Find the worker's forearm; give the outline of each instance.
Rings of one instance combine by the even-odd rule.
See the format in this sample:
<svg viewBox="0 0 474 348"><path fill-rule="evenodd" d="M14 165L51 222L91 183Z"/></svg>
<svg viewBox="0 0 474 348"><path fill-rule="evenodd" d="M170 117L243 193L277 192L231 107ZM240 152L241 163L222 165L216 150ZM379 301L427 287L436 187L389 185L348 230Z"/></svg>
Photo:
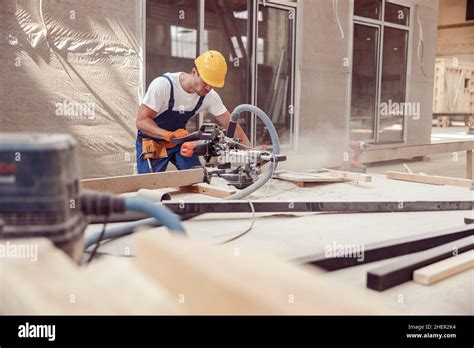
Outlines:
<svg viewBox="0 0 474 348"><path fill-rule="evenodd" d="M242 144L247 146L251 146L251 144L247 136L240 125L238 123L237 125L234 137L240 139Z"/></svg>
<svg viewBox="0 0 474 348"><path fill-rule="evenodd" d="M157 125L152 119L148 118L143 118L145 119L138 120L136 126L137 124L137 128L146 134L150 136L163 139L164 135L167 131L157 126Z"/></svg>

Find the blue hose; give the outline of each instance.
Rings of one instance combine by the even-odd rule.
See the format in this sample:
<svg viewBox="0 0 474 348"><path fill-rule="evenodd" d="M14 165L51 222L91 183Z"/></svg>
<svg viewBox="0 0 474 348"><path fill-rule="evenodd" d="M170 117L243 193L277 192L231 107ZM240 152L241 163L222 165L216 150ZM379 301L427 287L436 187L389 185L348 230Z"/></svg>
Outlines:
<svg viewBox="0 0 474 348"><path fill-rule="evenodd" d="M175 214L168 209L153 202L147 200L135 198L125 198L125 211L136 211L146 213L153 217L106 229L105 233L101 240L105 240L118 237L133 233L135 227L144 226L158 226L162 224L172 231L178 234L185 235L187 234L181 224L179 216ZM86 250L92 245L96 244L101 234L101 230L85 238L85 242L84 249Z"/></svg>
<svg viewBox="0 0 474 348"><path fill-rule="evenodd" d="M153 202L148 200L136 198L125 198L125 211L133 211L142 212L148 214L156 219L172 231L181 234L186 235L185 231L181 224L179 216L175 214L168 209Z"/></svg>
<svg viewBox="0 0 474 348"><path fill-rule="evenodd" d="M270 135L272 143L272 152L276 155L280 153L280 144L278 134L271 120L264 111L250 104L243 104L238 106L233 110L230 123L234 124L231 128L235 129L239 116L243 112L251 112L256 114L265 125ZM272 161L268 170L251 185L223 199L226 200L235 200L244 198L260 188L271 179L277 167L277 161ZM233 137L233 132L232 130L228 136Z"/></svg>

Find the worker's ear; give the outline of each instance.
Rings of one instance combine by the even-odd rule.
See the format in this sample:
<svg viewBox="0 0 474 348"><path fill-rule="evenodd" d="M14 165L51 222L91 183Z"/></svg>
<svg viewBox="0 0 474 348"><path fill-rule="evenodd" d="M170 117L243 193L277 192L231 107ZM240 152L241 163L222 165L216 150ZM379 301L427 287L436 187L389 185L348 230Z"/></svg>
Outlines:
<svg viewBox="0 0 474 348"><path fill-rule="evenodd" d="M193 67L192 70L192 72L191 72L193 76L194 78L194 76L198 76L198 73L196 67Z"/></svg>

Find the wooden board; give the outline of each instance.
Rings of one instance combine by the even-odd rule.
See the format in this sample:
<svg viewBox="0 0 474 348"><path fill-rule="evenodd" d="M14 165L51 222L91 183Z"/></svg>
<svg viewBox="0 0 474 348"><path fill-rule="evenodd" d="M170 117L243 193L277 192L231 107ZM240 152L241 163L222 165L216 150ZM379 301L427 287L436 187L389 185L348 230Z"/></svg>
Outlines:
<svg viewBox="0 0 474 348"><path fill-rule="evenodd" d="M198 193L214 197L223 198L228 197L236 192L236 188L229 186L221 186L211 185L207 183L199 183L193 185L187 186L183 186L179 188L180 191Z"/></svg>
<svg viewBox="0 0 474 348"><path fill-rule="evenodd" d="M253 252L245 248L237 248L229 245L211 246L162 233L163 229L152 229L135 235L138 250L136 260L140 269L163 286L193 314L306 314L383 313L395 311L356 288L351 288L349 284L342 284L322 277L315 268L292 264L261 252Z"/></svg>
<svg viewBox="0 0 474 348"><path fill-rule="evenodd" d="M161 314L180 313L179 308L175 301L171 300L167 293L154 282L138 272L131 260L126 261L115 257L108 260L99 260L86 267L80 267L69 258L65 253L58 249L47 239L21 239L4 241L0 243L9 243L9 247L20 244L32 248L37 247L37 259L12 257L2 258L0 264L1 279L0 298L7 301L0 301L0 314L38 315L83 314Z"/></svg>
<svg viewBox="0 0 474 348"><path fill-rule="evenodd" d="M107 310L107 306L96 293L95 289L79 281L79 267L61 251L53 246L48 239L24 239L20 240L2 241L2 243L20 244L26 246L32 252L36 247L38 258L33 262L26 258L2 258L2 284L0 288L0 298L9 300L0 302L0 313L5 314L61 314L70 313L85 314L89 312L102 313Z"/></svg>
<svg viewBox="0 0 474 348"><path fill-rule="evenodd" d="M332 169L325 169L325 168L321 170L323 170L327 171L329 175L330 175L337 178L346 179L359 182L372 182L372 176L365 174L347 171L336 170Z"/></svg>
<svg viewBox="0 0 474 348"><path fill-rule="evenodd" d="M450 177L437 176L418 174L405 173L401 172L388 171L385 176L390 179L422 183L428 184L439 185L446 185L463 187L472 188L474 187L474 181L469 179L454 178Z"/></svg>
<svg viewBox="0 0 474 348"><path fill-rule="evenodd" d="M433 155L445 153L464 152L462 151L474 150L474 140L469 140L465 141L456 141L428 144L392 147L393 145L370 147L364 151L361 157L361 162L365 163L385 161L400 159L408 159L416 157Z"/></svg>
<svg viewBox="0 0 474 348"><path fill-rule="evenodd" d="M471 104L474 91L474 85L471 81L474 76L474 65L461 62L455 65L452 58L439 58L435 60L434 81L433 112L442 114L445 113L472 113L472 108ZM466 85L466 79L469 83Z"/></svg>
<svg viewBox="0 0 474 348"><path fill-rule="evenodd" d="M118 194L137 191L142 188L147 189L157 189L171 187L185 186L203 182L204 175L204 171L201 167L197 169L195 169L176 171L169 171L156 173L111 177L81 180L82 188L102 192L109 192Z"/></svg>
<svg viewBox="0 0 474 348"><path fill-rule="evenodd" d="M439 261L455 256L453 253L456 250L458 254L474 249L474 236L470 236L459 240L417 253L404 256L395 262L389 264L372 270L367 273L367 287L374 290L382 291L411 280L413 276L413 272L418 269Z"/></svg>
<svg viewBox="0 0 474 348"><path fill-rule="evenodd" d="M84 281L102 291L114 305L108 310L115 314L175 314L181 311L176 300L170 297L163 288L140 272L131 258L111 257L105 257L105 259L99 259L88 266L82 269Z"/></svg>
<svg viewBox="0 0 474 348"><path fill-rule="evenodd" d="M473 174L473 152L474 151L470 150L466 152L466 178L470 180L472 180L474 179Z"/></svg>
<svg viewBox="0 0 474 348"><path fill-rule="evenodd" d="M331 271L359 265L417 252L418 252L460 239L465 238L474 234L474 226L463 226L458 228L452 228L428 233L375 243L365 246L362 260L356 255L339 255L336 257L327 257L325 253L309 256L293 260L298 263L304 263L319 267Z"/></svg>
<svg viewBox="0 0 474 348"><path fill-rule="evenodd" d="M419 269L414 272L413 276L413 280L418 283L426 285L429 285L469 269L474 268L474 250L472 250L467 252Z"/></svg>
<svg viewBox="0 0 474 348"><path fill-rule="evenodd" d="M274 172L274 178L282 180L290 181L300 187L305 187L312 184L323 183L330 183L345 182L350 180L330 175L328 171L324 171L319 173L315 172L294 172L282 170Z"/></svg>

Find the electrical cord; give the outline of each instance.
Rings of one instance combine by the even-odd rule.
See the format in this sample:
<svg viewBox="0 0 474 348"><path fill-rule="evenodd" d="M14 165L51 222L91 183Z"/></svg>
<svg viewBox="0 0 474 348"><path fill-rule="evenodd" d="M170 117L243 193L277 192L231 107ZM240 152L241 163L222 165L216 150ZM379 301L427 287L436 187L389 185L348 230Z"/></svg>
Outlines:
<svg viewBox="0 0 474 348"><path fill-rule="evenodd" d="M276 168L274 165L271 169L272 173L271 172L271 176L267 184L266 192L265 193L264 198L267 198L271 184L273 180L274 174L276 170ZM276 160L275 154L271 153L272 158L273 156L273 161L277 161Z"/></svg>
<svg viewBox="0 0 474 348"><path fill-rule="evenodd" d="M251 146L245 145L229 137L225 136L224 135L224 139L229 142L236 144L245 148L253 150L257 150L260 151L260 149Z"/></svg>
<svg viewBox="0 0 474 348"><path fill-rule="evenodd" d="M46 44L48 48L49 50L50 48L48 37L48 30L44 20L43 11L43 0L40 0L39 3L39 5L40 19L44 29L45 35Z"/></svg>
<svg viewBox="0 0 474 348"><path fill-rule="evenodd" d="M419 37L417 51L417 58L419 65L419 67L421 71L425 78L427 78L427 75L424 70L423 65L424 46L423 31L422 25L421 22L421 10L420 8L417 4L415 8L417 14L416 15L417 22L419 29Z"/></svg>
<svg viewBox="0 0 474 348"><path fill-rule="evenodd" d="M217 243L220 245L229 243L238 239L242 237L248 233L252 230L256 220L256 215L254 206L252 202L250 201L248 201L249 204L253 215L252 216L252 221L250 226L243 232L227 240Z"/></svg>
<svg viewBox="0 0 474 348"><path fill-rule="evenodd" d="M337 24L339 28L341 35L341 39L344 39L344 34L342 26L339 19L338 9L337 4L338 4L338 0L333 0L333 9Z"/></svg>
<svg viewBox="0 0 474 348"><path fill-rule="evenodd" d="M97 240L94 248L91 252L89 258L87 262L89 265L94 258L97 253L97 252L104 237L105 236L106 228L108 221L109 215L105 215L104 220L104 222L102 230Z"/></svg>
<svg viewBox="0 0 474 348"><path fill-rule="evenodd" d="M112 213L122 213L128 211L134 211L144 213L152 217L151 218L139 220L106 229L104 225L105 232L88 236L85 240L84 250L88 249L90 246L98 244L101 240L119 237L132 233L136 227L147 225L155 226L162 224L168 228L171 232L182 235L187 235L181 223L180 217L161 205L144 199L127 197L127 198L118 197L108 194L101 194L92 192L81 195L81 210L86 215L109 215Z"/></svg>

